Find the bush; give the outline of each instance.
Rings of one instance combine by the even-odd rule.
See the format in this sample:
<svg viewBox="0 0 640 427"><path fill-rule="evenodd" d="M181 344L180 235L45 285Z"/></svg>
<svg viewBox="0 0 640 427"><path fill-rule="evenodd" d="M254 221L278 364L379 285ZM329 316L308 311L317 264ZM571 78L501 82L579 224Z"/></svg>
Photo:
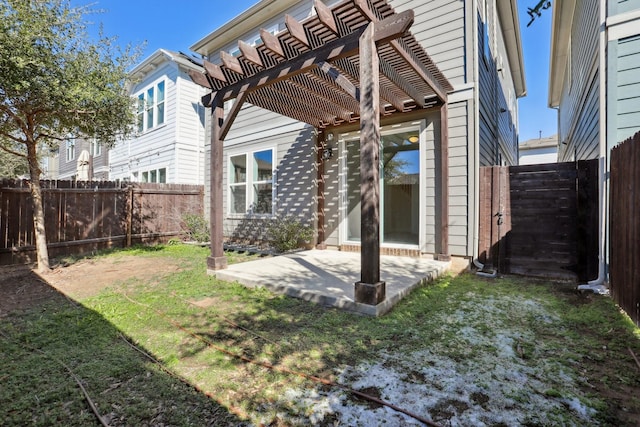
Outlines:
<svg viewBox="0 0 640 427"><path fill-rule="evenodd" d="M183 216L184 230L188 240L195 241L200 243L204 242L208 242L210 239L210 234L209 225L207 221L203 216L196 214L186 214Z"/></svg>
<svg viewBox="0 0 640 427"><path fill-rule="evenodd" d="M270 223L267 230L267 234L270 244L274 247L277 252L287 252L301 247L301 243L310 242L314 234L313 228L303 223L298 219L292 216L286 216L284 217L275 217Z"/></svg>

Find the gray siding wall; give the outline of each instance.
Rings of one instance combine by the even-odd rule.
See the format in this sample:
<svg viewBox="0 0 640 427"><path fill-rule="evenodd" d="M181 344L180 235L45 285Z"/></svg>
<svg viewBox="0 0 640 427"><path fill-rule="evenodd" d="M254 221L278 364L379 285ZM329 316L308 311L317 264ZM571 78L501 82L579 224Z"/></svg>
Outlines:
<svg viewBox="0 0 640 427"><path fill-rule="evenodd" d="M566 161L597 158L599 154L599 44L599 2L595 1L576 1L570 44L570 57L564 78L559 108L559 146L558 161L562 162Z"/></svg>
<svg viewBox="0 0 640 427"><path fill-rule="evenodd" d="M610 148L630 137L640 130L640 35L635 36L609 42L608 53L609 60L608 69L608 87L609 91L608 100L608 114L609 118L608 137L608 144Z"/></svg>
<svg viewBox="0 0 640 427"><path fill-rule="evenodd" d="M477 11L478 26L479 78L480 146L480 166L486 166L499 164L514 165L518 163L517 105L515 99L515 90L507 55L505 43L494 2L487 0L482 0L478 3L481 10ZM486 9L483 2L487 2Z"/></svg>
<svg viewBox="0 0 640 427"><path fill-rule="evenodd" d="M75 141L75 155L73 160L67 161L66 158L66 141L61 141L59 148L59 155L55 160L59 162L58 167L58 173L57 178L62 180L75 178L77 170L77 161L83 150L90 152L90 142L84 139L76 138ZM101 180L109 180L109 151L106 147L102 146L102 151L100 155L93 157L93 178Z"/></svg>
<svg viewBox="0 0 640 427"><path fill-rule="evenodd" d="M610 0L608 3L608 14L609 16L623 13L638 9L640 9L640 0Z"/></svg>
<svg viewBox="0 0 640 427"><path fill-rule="evenodd" d="M410 31L427 52L454 87L467 82L465 58L465 34L464 1L438 0L425 2L424 0L391 0L390 3L398 13L413 8L415 15L415 19Z"/></svg>

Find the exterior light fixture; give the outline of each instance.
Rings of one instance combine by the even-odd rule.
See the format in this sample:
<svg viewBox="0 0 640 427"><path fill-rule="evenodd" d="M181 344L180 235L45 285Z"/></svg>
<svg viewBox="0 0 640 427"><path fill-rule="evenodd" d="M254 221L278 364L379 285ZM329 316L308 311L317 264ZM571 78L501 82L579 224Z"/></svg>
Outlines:
<svg viewBox="0 0 640 427"><path fill-rule="evenodd" d="M409 137L408 140L411 143L417 143L419 141L419 137L417 135L413 135Z"/></svg>
<svg viewBox="0 0 640 427"><path fill-rule="evenodd" d="M322 160L328 160L333 157L333 150L331 147L327 146L328 147L323 148L322 155Z"/></svg>

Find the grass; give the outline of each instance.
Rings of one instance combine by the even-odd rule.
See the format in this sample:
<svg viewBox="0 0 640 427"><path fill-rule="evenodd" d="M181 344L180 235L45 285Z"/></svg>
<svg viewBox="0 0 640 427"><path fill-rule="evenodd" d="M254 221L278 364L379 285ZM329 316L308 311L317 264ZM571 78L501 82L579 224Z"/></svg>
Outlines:
<svg viewBox="0 0 640 427"><path fill-rule="evenodd" d="M297 376L245 363L208 345L185 331L191 331L220 348L281 367L373 390L380 386L363 382L381 372L380 382L396 377L425 395L424 411L443 424L455 418L463 426L470 408L476 408L487 425L506 425L512 418L525 425L582 425L587 419L601 425L632 425L623 413L640 414L638 395L640 377L627 348L640 355L640 333L626 316L622 315L609 298L576 294L571 286L516 278L489 280L470 275L442 278L413 292L389 314L380 318L364 317L269 293L263 289L252 290L205 275L207 249L179 244L155 250L139 249L104 256L116 257L129 255L178 259L183 269L160 280L124 281L77 305L60 298L11 318L2 331L0 353L7 363L0 365L0 417L6 425L47 425L60 422L67 425L85 425L94 421L75 383L55 359L65 362L85 383L100 412L115 425L165 424L170 425L235 425L243 422L296 424L314 422L331 425L336 415L320 406L333 398L334 408L367 406ZM127 345L121 337L121 332L154 357L176 376L170 375ZM384 399L398 398L389 394L392 386L378 390ZM452 378L467 381L464 390L457 390ZM228 262L240 262L252 258L235 254ZM356 425L359 421L349 421L345 408L341 422ZM501 393L498 399L488 391L497 388ZM32 351L28 347L40 348L48 356ZM178 329L168 318L187 329Z"/></svg>

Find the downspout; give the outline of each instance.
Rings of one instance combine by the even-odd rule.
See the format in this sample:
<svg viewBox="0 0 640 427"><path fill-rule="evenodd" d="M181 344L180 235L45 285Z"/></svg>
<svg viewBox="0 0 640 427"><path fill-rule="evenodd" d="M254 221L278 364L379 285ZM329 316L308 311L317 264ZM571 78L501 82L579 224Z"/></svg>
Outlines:
<svg viewBox="0 0 640 427"><path fill-rule="evenodd" d="M599 4L600 8L599 61L599 122L600 141L599 146L600 150L599 155L599 225L598 235L600 239L598 259L599 260L598 277L594 280L578 286L578 290L585 291L591 291L598 294L608 294L609 290L606 284L606 258L607 238L608 232L606 223L608 207L608 155L606 98L607 94L606 61L607 31L606 23L607 11L607 4L606 0L600 0Z"/></svg>
<svg viewBox="0 0 640 427"><path fill-rule="evenodd" d="M474 139L473 150L474 154L473 163L473 192L474 196L473 213L473 258L472 263L481 271L485 266L478 260L479 252L479 191L480 187L479 182L479 170L480 164L479 160L480 152L479 148L480 142L480 133L479 126L480 122L479 101L479 75L478 36L478 0L472 0L472 30L473 74L474 85L473 90L474 94L473 98L474 106L473 112L474 116L473 139Z"/></svg>

